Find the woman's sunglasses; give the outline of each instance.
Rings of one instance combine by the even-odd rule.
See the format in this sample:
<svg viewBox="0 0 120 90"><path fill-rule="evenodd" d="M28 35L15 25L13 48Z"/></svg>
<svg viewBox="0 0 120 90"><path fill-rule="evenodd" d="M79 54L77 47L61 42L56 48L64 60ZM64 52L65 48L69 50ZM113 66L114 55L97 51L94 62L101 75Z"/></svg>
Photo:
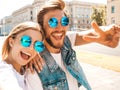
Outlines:
<svg viewBox="0 0 120 90"><path fill-rule="evenodd" d="M58 22L57 18L53 18L55 17L51 18L50 18L48 22L49 26L52 28L56 28L58 26ZM65 17L62 17L60 22L62 26L67 26L69 24L69 20L68 17L64 16Z"/></svg>
<svg viewBox="0 0 120 90"><path fill-rule="evenodd" d="M22 35L20 42L23 47L30 47L30 46L32 43L31 37L26 35L24 35L23 37ZM42 41L35 41L34 43L34 47L35 51L39 52L39 53L43 51L44 49L44 45Z"/></svg>

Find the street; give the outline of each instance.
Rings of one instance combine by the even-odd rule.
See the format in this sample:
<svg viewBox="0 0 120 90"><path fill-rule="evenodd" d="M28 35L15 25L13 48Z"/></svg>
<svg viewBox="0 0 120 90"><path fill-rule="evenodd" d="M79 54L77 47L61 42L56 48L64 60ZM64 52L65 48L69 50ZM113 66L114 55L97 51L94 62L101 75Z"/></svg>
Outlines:
<svg viewBox="0 0 120 90"><path fill-rule="evenodd" d="M112 48L102 45L95 43L90 43L92 44L88 44L75 47L76 48L78 49L76 50L83 50L87 51L100 53L109 55L120 56L120 42L119 44L116 48Z"/></svg>

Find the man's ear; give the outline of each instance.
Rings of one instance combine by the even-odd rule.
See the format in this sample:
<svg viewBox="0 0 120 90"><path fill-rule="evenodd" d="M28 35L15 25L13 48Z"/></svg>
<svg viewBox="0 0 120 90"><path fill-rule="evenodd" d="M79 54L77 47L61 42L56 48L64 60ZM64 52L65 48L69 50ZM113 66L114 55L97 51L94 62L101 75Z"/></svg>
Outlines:
<svg viewBox="0 0 120 90"><path fill-rule="evenodd" d="M10 47L13 47L14 43L14 39L13 38L9 38L9 43Z"/></svg>

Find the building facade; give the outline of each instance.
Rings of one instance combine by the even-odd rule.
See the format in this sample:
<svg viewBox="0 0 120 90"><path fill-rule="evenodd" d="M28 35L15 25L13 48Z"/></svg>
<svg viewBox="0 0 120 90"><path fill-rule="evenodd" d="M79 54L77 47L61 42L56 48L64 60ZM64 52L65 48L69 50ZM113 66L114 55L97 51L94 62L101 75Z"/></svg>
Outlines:
<svg viewBox="0 0 120 90"><path fill-rule="evenodd" d="M106 6L102 4L90 3L86 2L82 2L78 0L73 0L69 2L68 1L64 2L66 3L66 8L69 14L70 20L69 30L77 30L81 31L79 30L90 29L91 27L91 23L90 25L91 20L90 17L92 13L92 7L100 8L102 6ZM9 23L11 22L5 22L3 26L6 27L3 29L7 28L6 29L5 31L4 29L2 33L8 34L12 27L13 27L18 24L22 22L28 21L32 21L36 22L37 20L37 14L41 6L47 1L49 0L34 0L34 2L30 5L26 5L26 6L19 9L13 12L11 16L9 17L12 17L11 24ZM4 18L4 21L6 21L6 18ZM9 26L11 25L11 27Z"/></svg>
<svg viewBox="0 0 120 90"><path fill-rule="evenodd" d="M32 17L32 5L28 5L24 7L23 7L18 10L14 11L12 14L13 18L12 22L13 26L14 26L22 22L28 21L32 21L33 20Z"/></svg>
<svg viewBox="0 0 120 90"><path fill-rule="evenodd" d="M120 25L120 0L107 0L107 25L114 24Z"/></svg>
<svg viewBox="0 0 120 90"><path fill-rule="evenodd" d="M79 1L80 0L73 0L70 2L66 2L67 6L67 10L69 10L70 14L70 21L71 21L70 25L70 29L73 30L79 30L90 29L91 27L91 18L90 18L92 13L92 9L93 7L98 8L102 8L106 6L103 4L92 3Z"/></svg>
<svg viewBox="0 0 120 90"><path fill-rule="evenodd" d="M3 18L0 22L0 36L3 36L8 35L8 34L12 28L13 24L12 26L12 16L7 16Z"/></svg>
<svg viewBox="0 0 120 90"><path fill-rule="evenodd" d="M33 14L33 21L36 22L37 20L37 15L40 8L46 1L49 1L47 0L34 0L33 4L32 2L33 10L32 8Z"/></svg>

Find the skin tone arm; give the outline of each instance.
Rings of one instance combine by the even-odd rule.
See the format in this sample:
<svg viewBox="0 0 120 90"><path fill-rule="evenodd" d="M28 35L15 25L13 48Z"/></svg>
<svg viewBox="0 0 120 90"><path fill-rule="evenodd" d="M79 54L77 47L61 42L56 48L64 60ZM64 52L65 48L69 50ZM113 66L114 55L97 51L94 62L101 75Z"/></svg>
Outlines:
<svg viewBox="0 0 120 90"><path fill-rule="evenodd" d="M76 47L78 45L82 45L87 44L92 42L96 42L104 45L107 46L114 48L118 45L119 41L120 34L119 36L120 32L120 27L118 26L111 26L113 27L109 29L105 31L104 31L101 29L99 27L97 24L98 23L92 22L92 27L94 28L95 32L93 33L88 33L87 35L81 36L83 35L78 35L77 33L76 37L76 41L75 43ZM45 63L41 56L36 56L36 57L32 62L31 61L29 66L30 68L32 73L34 73L33 67L32 67L33 65L32 64L34 63L34 66L39 73L41 71L44 64Z"/></svg>
<svg viewBox="0 0 120 90"><path fill-rule="evenodd" d="M111 27L113 28L109 27L111 28L105 31L102 30L97 24L98 23L92 22L91 24L95 31L94 33L89 33L86 35L82 36L78 34L76 36L75 46L80 45L87 44L93 42L94 42L105 45L106 46L110 46L108 47L114 48L118 45L119 41L120 34L119 36L120 31L120 27L119 26L115 26L115 25Z"/></svg>

